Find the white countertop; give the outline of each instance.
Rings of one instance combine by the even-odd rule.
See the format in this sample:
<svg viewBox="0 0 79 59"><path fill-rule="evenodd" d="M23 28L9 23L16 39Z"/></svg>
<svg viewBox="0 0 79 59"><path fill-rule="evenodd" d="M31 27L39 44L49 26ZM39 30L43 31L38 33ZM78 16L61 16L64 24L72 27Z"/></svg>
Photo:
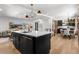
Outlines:
<svg viewBox="0 0 79 59"><path fill-rule="evenodd" d="M45 31L34 31L26 33L22 33L22 31L14 31L14 32L22 34L28 35L32 36L37 37L48 34L52 33L51 32Z"/></svg>
<svg viewBox="0 0 79 59"><path fill-rule="evenodd" d="M66 29L69 27L69 28L73 28L74 29L76 27L72 26L60 26L57 28L61 28Z"/></svg>

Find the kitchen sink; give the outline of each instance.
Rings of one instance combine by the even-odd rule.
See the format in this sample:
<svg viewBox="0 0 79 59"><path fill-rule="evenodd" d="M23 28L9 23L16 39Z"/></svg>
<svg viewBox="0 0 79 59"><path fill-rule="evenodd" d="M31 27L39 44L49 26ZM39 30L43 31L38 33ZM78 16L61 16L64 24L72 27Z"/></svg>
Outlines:
<svg viewBox="0 0 79 59"><path fill-rule="evenodd" d="M30 31L24 31L21 33L28 33Z"/></svg>
<svg viewBox="0 0 79 59"><path fill-rule="evenodd" d="M32 31L30 31L22 31L22 33L28 33Z"/></svg>

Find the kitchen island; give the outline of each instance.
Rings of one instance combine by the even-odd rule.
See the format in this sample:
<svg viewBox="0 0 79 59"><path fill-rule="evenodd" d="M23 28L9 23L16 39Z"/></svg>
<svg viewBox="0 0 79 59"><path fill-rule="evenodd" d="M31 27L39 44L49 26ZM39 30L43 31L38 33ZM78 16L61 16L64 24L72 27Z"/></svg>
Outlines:
<svg viewBox="0 0 79 59"><path fill-rule="evenodd" d="M40 32L40 31L24 32L20 31L16 31L12 33L13 41L13 43L16 48L17 49L23 54L48 54L50 51L50 42L51 36L51 32L43 31Z"/></svg>

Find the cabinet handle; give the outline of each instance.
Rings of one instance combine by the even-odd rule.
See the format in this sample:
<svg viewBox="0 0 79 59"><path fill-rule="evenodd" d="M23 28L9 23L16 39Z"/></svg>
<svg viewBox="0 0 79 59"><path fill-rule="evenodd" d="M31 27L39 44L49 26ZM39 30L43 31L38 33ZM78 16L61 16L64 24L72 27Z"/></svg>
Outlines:
<svg viewBox="0 0 79 59"><path fill-rule="evenodd" d="M32 39L28 37L22 36L23 37L27 39L32 40Z"/></svg>

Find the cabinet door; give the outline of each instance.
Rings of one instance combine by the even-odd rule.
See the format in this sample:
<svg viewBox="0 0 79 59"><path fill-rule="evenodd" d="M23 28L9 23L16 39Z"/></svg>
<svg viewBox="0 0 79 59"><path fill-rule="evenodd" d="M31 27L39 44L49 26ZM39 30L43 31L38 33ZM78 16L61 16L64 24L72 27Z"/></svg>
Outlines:
<svg viewBox="0 0 79 59"><path fill-rule="evenodd" d="M18 47L17 42L18 37L14 32L13 35L13 43L16 48Z"/></svg>
<svg viewBox="0 0 79 59"><path fill-rule="evenodd" d="M25 36L21 36L20 39L20 45L21 53L26 54L32 54L33 52L33 45L32 38L30 37Z"/></svg>
<svg viewBox="0 0 79 59"><path fill-rule="evenodd" d="M13 35L13 43L15 47L15 48L19 50L20 48L19 44L20 42L20 37L19 39L20 35L15 33Z"/></svg>
<svg viewBox="0 0 79 59"><path fill-rule="evenodd" d="M36 39L36 45L35 43L36 47L36 53L39 54L45 54L49 53L50 49L50 38L51 40L50 36L52 35L49 34L47 35L41 36Z"/></svg>

